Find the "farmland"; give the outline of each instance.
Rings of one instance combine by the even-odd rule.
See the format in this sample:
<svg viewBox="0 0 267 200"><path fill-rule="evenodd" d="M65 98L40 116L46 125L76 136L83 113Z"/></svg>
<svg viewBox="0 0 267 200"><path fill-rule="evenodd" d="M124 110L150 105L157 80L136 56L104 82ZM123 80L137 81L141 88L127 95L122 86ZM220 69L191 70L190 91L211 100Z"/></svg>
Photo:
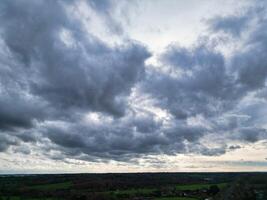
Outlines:
<svg viewBox="0 0 267 200"><path fill-rule="evenodd" d="M6 175L0 177L0 200L88 200L165 200L200 200L208 199L221 200L227 195L229 200L232 198L235 200L242 200L244 191L248 192L244 196L251 196L250 199L260 200L265 198L266 192L267 175L254 173L250 174L242 173L139 173L135 174L66 174L48 175Z"/></svg>

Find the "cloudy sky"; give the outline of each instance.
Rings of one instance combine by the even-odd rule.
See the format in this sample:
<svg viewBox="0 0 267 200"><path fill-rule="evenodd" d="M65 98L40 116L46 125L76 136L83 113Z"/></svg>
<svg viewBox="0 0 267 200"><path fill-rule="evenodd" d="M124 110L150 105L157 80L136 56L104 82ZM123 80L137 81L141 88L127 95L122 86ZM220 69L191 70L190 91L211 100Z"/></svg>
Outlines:
<svg viewBox="0 0 267 200"><path fill-rule="evenodd" d="M0 173L110 172L172 171L267 171L267 90L266 86L267 70L267 5L265 1L255 0L225 0L222 4L221 0L102 0L1 0L0 6Z"/></svg>

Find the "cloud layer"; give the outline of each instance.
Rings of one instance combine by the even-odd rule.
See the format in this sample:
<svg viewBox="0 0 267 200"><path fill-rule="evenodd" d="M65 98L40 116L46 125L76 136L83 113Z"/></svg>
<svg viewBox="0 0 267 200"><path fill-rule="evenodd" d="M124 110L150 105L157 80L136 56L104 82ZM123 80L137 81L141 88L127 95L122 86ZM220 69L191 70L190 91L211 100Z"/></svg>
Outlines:
<svg viewBox="0 0 267 200"><path fill-rule="evenodd" d="M206 20L207 33L200 36L192 46L186 47L173 43L157 56L157 65L149 64L145 61L155 55L141 43L126 36L120 22L111 15L119 2L107 1L54 1L4 0L0 6L0 145L0 151L29 154L33 152L53 160L61 160L72 159L103 162L112 160L130 162L149 155L162 155L195 154L207 156L217 156L242 148L242 144L251 144L267 139L265 109L266 111L267 43L266 37L267 27L266 8L264 4L249 7L243 12L228 16L219 16ZM97 27L91 26L93 20L99 20L108 34L121 38L121 42L112 45L96 34ZM83 9L94 13L86 19L89 24L84 23ZM28 143L35 149L26 149ZM228 53L224 51L229 48Z"/></svg>

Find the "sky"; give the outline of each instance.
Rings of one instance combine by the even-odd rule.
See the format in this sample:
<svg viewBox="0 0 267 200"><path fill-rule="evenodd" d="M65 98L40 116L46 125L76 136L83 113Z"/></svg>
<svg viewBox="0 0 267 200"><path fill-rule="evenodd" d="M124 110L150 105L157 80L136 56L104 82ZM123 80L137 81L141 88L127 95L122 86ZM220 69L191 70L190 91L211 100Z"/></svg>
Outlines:
<svg viewBox="0 0 267 200"><path fill-rule="evenodd" d="M267 2L258 0L226 1L214 0L130 0L2 0L0 6L0 173L97 173L120 172L176 172L267 171L267 90L266 86L267 70Z"/></svg>

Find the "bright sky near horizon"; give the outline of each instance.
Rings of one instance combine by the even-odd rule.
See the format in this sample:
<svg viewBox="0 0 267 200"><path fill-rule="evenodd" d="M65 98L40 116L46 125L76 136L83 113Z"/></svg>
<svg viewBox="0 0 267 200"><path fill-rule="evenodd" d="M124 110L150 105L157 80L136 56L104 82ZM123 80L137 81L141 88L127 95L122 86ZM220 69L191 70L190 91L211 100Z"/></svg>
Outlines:
<svg viewBox="0 0 267 200"><path fill-rule="evenodd" d="M126 172L227 171L267 171L267 91L266 87L267 69L267 27L266 2L259 0L245 0L241 1L229 0L183 0L57 0L3 0L0 5L0 173Z"/></svg>

